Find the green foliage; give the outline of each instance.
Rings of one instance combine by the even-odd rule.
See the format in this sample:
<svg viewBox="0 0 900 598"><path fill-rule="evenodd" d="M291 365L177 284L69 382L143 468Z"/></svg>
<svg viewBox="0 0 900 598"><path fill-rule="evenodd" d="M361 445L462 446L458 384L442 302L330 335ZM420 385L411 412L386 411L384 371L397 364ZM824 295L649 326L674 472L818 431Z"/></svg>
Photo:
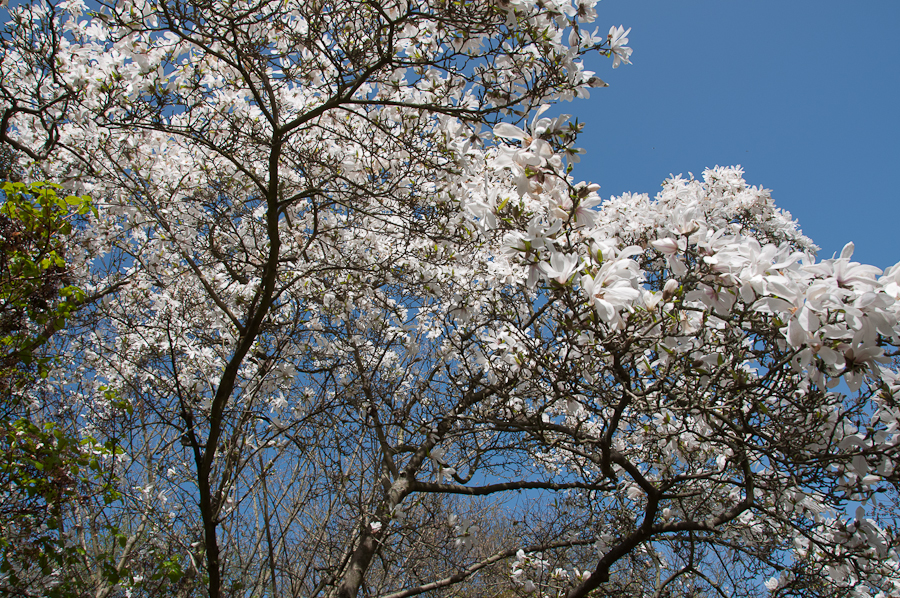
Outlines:
<svg viewBox="0 0 900 598"><path fill-rule="evenodd" d="M78 578L58 574L78 565L84 555L67 547L64 515L65 505L80 501L87 496L101 496L105 505L114 502L120 496L110 483L103 483L102 459L122 451L111 442L100 443L92 438L77 440L53 423L47 422L40 425L24 418L14 421L0 420L0 485L3 489L3 506L0 510L0 574L6 576L5 583L12 587L23 587L29 584L23 576L48 578L55 577L59 584L47 589L48 596L76 596L82 594ZM106 561L100 569L105 579L119 578L120 573Z"/></svg>
<svg viewBox="0 0 900 598"><path fill-rule="evenodd" d="M66 259L66 248L75 229L72 220L95 211L88 196L59 196L59 185L39 182L34 183L4 182L1 188L4 196L0 212L0 407L0 550L0 588L25 588L37 578L54 580L44 591L48 596L75 596L83 593L76 578L58 575L82 556L67 547L64 508L86 496L100 496L107 504L116 498L115 489L101 482L101 457L116 453L115 444L74 437L57 423L36 418L29 407L37 377L46 377L52 357L37 352L66 322L84 301L85 293L72 283Z"/></svg>
<svg viewBox="0 0 900 598"><path fill-rule="evenodd" d="M73 218L95 212L90 198L83 196L61 196L57 194L58 185L40 182L30 184L7 182L1 187L6 199L0 209L0 365L3 369L34 365L43 376L45 362L35 361L34 350L46 342L53 333L63 328L66 321L84 300L84 292L72 284L65 260L67 240L73 233Z"/></svg>
<svg viewBox="0 0 900 598"><path fill-rule="evenodd" d="M155 581L166 578L173 583L180 581L184 575L178 555L168 555L162 559L156 573L150 578Z"/></svg>
<svg viewBox="0 0 900 598"><path fill-rule="evenodd" d="M138 576L122 558L134 530L124 530L108 520L97 518L90 530L77 528L72 514L79 509L94 514L99 510L116 510L122 498L114 476L108 475L109 462L123 451L113 439L102 441L74 434L64 422L47 421L30 406L40 398L38 381L47 377L56 357L47 343L87 301L84 291L76 285L66 253L78 228L78 219L97 212L88 196L61 195L59 184L4 182L0 210L0 595L47 596L54 598L73 598L97 594L99 588L115 587L166 593L169 586L189 587L181 557L161 548L145 550L147 576ZM132 415L132 405L110 388L100 388L107 405L123 415ZM85 543L78 541L83 535L91 538Z"/></svg>

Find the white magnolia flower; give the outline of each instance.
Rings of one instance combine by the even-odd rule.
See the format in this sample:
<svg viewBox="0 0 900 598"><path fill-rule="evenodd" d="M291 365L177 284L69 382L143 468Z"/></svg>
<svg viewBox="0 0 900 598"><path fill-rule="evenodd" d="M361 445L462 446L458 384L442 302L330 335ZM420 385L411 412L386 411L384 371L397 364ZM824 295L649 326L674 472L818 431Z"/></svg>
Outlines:
<svg viewBox="0 0 900 598"><path fill-rule="evenodd" d="M552 252L550 259L550 263L545 262L541 262L539 266L542 272L549 278L560 284L565 284L573 274L577 271L579 263L579 259L577 255L565 254L558 252Z"/></svg>
<svg viewBox="0 0 900 598"><path fill-rule="evenodd" d="M632 52L631 48L624 45L628 43L627 36L632 28L626 30L621 26L616 27L614 26L610 28L608 38L610 46L610 51L613 55L614 59L613 68L617 68L621 63L630 64L629 58Z"/></svg>

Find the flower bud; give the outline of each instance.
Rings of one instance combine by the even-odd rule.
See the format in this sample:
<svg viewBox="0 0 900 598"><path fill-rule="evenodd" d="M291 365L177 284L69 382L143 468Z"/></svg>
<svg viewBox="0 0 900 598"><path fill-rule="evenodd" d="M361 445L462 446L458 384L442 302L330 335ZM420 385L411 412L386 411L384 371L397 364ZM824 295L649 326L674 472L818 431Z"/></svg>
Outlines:
<svg viewBox="0 0 900 598"><path fill-rule="evenodd" d="M663 300L667 301L673 297L677 291L679 287L678 281L674 279L669 279L665 284L663 290Z"/></svg>

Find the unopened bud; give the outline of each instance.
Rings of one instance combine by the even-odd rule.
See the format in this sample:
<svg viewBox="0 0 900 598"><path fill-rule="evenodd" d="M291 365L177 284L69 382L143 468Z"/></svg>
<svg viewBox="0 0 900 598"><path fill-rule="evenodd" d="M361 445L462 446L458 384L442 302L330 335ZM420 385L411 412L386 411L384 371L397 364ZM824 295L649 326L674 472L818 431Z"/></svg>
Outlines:
<svg viewBox="0 0 900 598"><path fill-rule="evenodd" d="M663 300L667 301L673 297L677 291L679 287L678 281L674 279L669 279L665 284L663 290Z"/></svg>

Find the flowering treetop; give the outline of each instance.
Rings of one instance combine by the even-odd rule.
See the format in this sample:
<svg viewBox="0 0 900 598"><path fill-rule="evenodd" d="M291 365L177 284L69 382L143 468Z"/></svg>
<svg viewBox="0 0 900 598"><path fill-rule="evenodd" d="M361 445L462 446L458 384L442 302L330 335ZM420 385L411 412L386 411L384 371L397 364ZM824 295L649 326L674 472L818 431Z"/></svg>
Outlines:
<svg viewBox="0 0 900 598"><path fill-rule="evenodd" d="M130 589L161 592L147 562L179 563L212 597L249 587L274 594L410 596L459 584L504 583L513 591L577 597L596 590L661 596L713 590L726 594L773 593L834 591L886 596L900 591L894 516L881 505L897 498L900 266L883 271L852 261L852 244L836 258L816 262L814 245L764 189L748 185L739 168L711 168L701 180L673 178L659 194L600 199L597 187L574 177L579 127L549 108L606 84L583 65L582 56L595 51L626 65L631 54L624 27L594 28L594 2L196 2L162 0L89 6L77 1L10 6L1 70L0 139L18 151L22 171L93 195L98 211L69 253L74 275L97 300L60 346L66 357L46 384L67 396L82 425L128 441L125 455L110 465L127 496L117 526L135 530L116 562ZM134 408L127 419L111 408L111 395ZM729 577L716 572L717 558L730 560Z"/></svg>

